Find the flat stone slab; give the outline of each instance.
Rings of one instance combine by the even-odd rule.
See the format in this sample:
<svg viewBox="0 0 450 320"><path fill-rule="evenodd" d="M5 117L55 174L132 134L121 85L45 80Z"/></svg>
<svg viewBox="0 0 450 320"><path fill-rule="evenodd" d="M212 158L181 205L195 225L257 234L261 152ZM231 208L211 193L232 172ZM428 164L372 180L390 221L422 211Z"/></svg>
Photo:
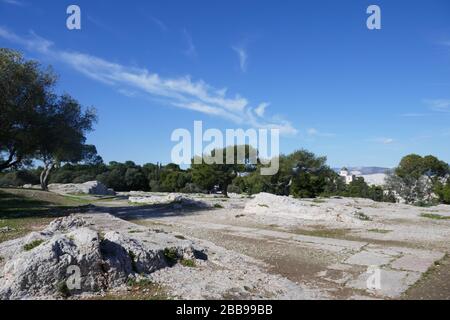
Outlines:
<svg viewBox="0 0 450 320"><path fill-rule="evenodd" d="M353 269L353 266L347 264L343 264L337 263L335 264L330 265L326 268L333 270L348 271Z"/></svg>
<svg viewBox="0 0 450 320"><path fill-rule="evenodd" d="M319 237L306 235L301 235L294 233L279 231L269 230L247 227L243 227L205 222L207 223L202 223L202 228L206 228L212 230L220 230L228 232L238 236L246 237L256 239L264 239L271 238L289 241L294 241L302 246L334 252L345 252L351 250L360 250L367 245L367 242ZM184 221L183 226L189 225L198 226L198 222L190 221Z"/></svg>
<svg viewBox="0 0 450 320"><path fill-rule="evenodd" d="M395 260L391 265L392 268L397 269L410 271L425 272L434 265L434 262L442 258L444 255L442 252L441 254L437 253L431 254L431 253L426 255L420 256L408 254L402 257Z"/></svg>
<svg viewBox="0 0 450 320"><path fill-rule="evenodd" d="M362 251L355 254L348 258L345 262L347 264L359 265L368 266L380 266L388 264L392 260L392 256L386 255L378 252L366 251Z"/></svg>
<svg viewBox="0 0 450 320"><path fill-rule="evenodd" d="M356 280L350 281L345 286L351 288L364 290L372 293L378 296L383 296L391 298L397 298L404 292L412 285L420 279L420 273L416 272L389 270L381 269L379 274L380 278L380 286L378 289L374 289L368 288L368 284L367 281L370 276L373 276L373 273L364 273L359 276Z"/></svg>
<svg viewBox="0 0 450 320"><path fill-rule="evenodd" d="M340 270L334 270L330 269L317 273L316 275L321 278L327 281L329 281L337 284L344 285L345 283L353 278L351 274L347 272Z"/></svg>

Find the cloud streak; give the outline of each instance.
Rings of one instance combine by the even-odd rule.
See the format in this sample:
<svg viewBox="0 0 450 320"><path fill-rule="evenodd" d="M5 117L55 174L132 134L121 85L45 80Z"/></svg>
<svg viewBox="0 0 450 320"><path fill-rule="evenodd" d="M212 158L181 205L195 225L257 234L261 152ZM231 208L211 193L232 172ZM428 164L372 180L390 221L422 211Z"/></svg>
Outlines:
<svg viewBox="0 0 450 320"><path fill-rule="evenodd" d="M11 5L18 6L22 7L25 6L25 3L17 0L1 0L1 2L7 4Z"/></svg>
<svg viewBox="0 0 450 320"><path fill-rule="evenodd" d="M292 126L290 122L279 119L271 119L263 118L267 104L260 104L257 108L252 107L247 99L237 94L233 96L228 95L226 88L216 89L202 80L194 81L189 75L175 78L164 78L143 68L130 67L108 61L95 56L83 53L56 49L52 42L31 32L29 36L22 37L0 26L0 37L18 45L22 46L31 51L40 53L53 60L64 63L85 76L115 88L119 92L134 96L138 93L155 99L162 100L168 105L226 119L243 126L250 126L258 128L279 129L281 134L294 135L299 131Z"/></svg>
<svg viewBox="0 0 450 320"><path fill-rule="evenodd" d="M168 31L168 27L167 26L164 22L157 18L153 16L149 16L150 19L161 31L166 32Z"/></svg>
<svg viewBox="0 0 450 320"><path fill-rule="evenodd" d="M239 59L239 63L241 71L245 73L247 71L248 55L246 50L244 47L234 46L232 48L237 54Z"/></svg>
<svg viewBox="0 0 450 320"><path fill-rule="evenodd" d="M427 104L430 109L434 111L441 112L450 112L450 99L427 99L423 101L425 102L423 103Z"/></svg>
<svg viewBox="0 0 450 320"><path fill-rule="evenodd" d="M322 132L318 130L315 128L309 128L307 131L307 135L311 137L326 137L331 138L337 136L333 133L330 133Z"/></svg>
<svg viewBox="0 0 450 320"><path fill-rule="evenodd" d="M374 142L387 145L390 144L394 143L396 141L392 138L382 137L378 138L376 138L372 140Z"/></svg>
<svg viewBox="0 0 450 320"><path fill-rule="evenodd" d="M183 29L182 33L187 47L184 52L187 56L192 57L196 57L197 55L197 51L193 41L192 37L189 32L185 29Z"/></svg>

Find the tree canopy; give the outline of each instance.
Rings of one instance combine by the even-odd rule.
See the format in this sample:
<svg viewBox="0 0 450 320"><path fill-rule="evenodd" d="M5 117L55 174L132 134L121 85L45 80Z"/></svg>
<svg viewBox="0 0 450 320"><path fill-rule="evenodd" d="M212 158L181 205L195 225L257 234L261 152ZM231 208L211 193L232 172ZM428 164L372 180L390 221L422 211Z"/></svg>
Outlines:
<svg viewBox="0 0 450 320"><path fill-rule="evenodd" d="M42 134L41 116L45 111L49 102L53 102L55 98L52 90L56 80L56 77L50 69L43 70L37 62L33 61L26 61L21 54L15 51L3 48L0 48L0 171L12 167L17 167L34 157L39 146L40 141L37 137Z"/></svg>
<svg viewBox="0 0 450 320"><path fill-rule="evenodd" d="M84 110L76 100L67 94L59 96L53 90L57 77L50 68L44 69L37 62L25 60L21 54L15 51L7 49L0 49L0 171L12 167L18 167L29 162L33 159L40 159L45 165L40 177L41 187L45 190L47 186L48 176L53 167L63 162L75 163L88 158L99 161L95 147L86 145L86 133L92 130L92 126L96 119L95 111L92 107Z"/></svg>
<svg viewBox="0 0 450 320"><path fill-rule="evenodd" d="M402 158L394 173L387 178L387 188L391 190L404 199L408 203L413 203L422 204L431 203L436 199L435 194L443 200L445 199L447 185L445 183L450 173L450 169L448 164L434 156L430 155L423 157L416 154L411 154Z"/></svg>

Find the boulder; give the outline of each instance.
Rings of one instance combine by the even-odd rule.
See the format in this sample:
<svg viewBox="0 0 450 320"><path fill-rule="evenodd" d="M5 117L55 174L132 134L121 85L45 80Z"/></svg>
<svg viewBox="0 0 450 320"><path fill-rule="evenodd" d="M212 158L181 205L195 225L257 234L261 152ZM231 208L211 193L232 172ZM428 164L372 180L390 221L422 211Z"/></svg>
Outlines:
<svg viewBox="0 0 450 320"><path fill-rule="evenodd" d="M78 216L71 216L55 220L45 229L41 232L34 232L22 238L6 242L0 244L0 255L3 259L0 265L0 300L15 299L57 298L69 294L95 293L123 287L129 280L148 275L158 270L172 265L173 260L167 258L168 243L172 243L170 249L176 259L187 258L196 259L203 250L194 249L192 242L179 240L174 236L168 234L163 236L149 231L146 235L157 241L150 241L118 231L106 230L100 234L96 227ZM72 280L79 279L75 287L70 287Z"/></svg>
<svg viewBox="0 0 450 320"><path fill-rule="evenodd" d="M26 189L39 189L37 190L41 189L41 186L39 185L26 184L21 188Z"/></svg>
<svg viewBox="0 0 450 320"><path fill-rule="evenodd" d="M188 195L184 194L172 193L167 194L135 193L130 193L129 201L132 203L153 205L168 204L174 204L174 209L181 209L185 207L193 207L206 209L212 207L210 203L192 198Z"/></svg>
<svg viewBox="0 0 450 320"><path fill-rule="evenodd" d="M49 184L48 187L49 191L60 194L80 194L101 195L115 195L114 190L108 189L105 185L98 181L91 181L80 184Z"/></svg>

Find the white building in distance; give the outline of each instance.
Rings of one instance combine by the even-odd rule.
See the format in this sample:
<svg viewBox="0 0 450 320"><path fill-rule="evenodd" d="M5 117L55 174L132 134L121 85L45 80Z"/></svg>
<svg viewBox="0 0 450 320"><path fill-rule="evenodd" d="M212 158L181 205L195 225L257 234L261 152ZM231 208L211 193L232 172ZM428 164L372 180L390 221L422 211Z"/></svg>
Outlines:
<svg viewBox="0 0 450 320"><path fill-rule="evenodd" d="M352 182L356 179L356 176L353 174L349 172L347 168L342 168L340 171L339 175L342 177L346 184L350 184Z"/></svg>

